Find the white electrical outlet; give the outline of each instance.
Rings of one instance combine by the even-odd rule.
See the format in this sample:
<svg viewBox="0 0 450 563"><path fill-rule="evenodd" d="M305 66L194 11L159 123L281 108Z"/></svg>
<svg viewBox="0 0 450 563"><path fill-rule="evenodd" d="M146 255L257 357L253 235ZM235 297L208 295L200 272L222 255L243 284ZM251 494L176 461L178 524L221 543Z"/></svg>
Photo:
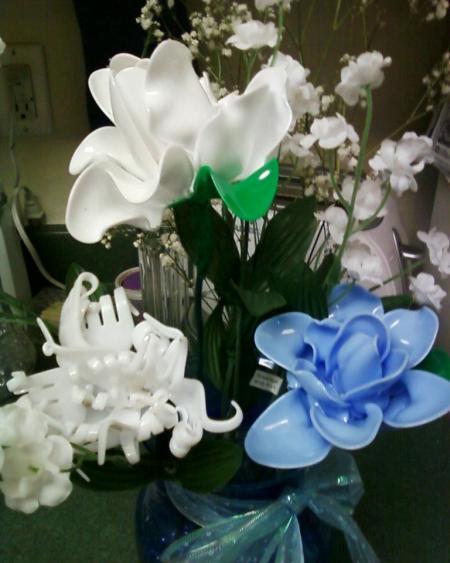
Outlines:
<svg viewBox="0 0 450 563"><path fill-rule="evenodd" d="M44 50L42 45L36 44L8 44L0 60L0 133L3 137L9 134L13 122L18 135L44 135L52 132L52 120L50 99Z"/></svg>

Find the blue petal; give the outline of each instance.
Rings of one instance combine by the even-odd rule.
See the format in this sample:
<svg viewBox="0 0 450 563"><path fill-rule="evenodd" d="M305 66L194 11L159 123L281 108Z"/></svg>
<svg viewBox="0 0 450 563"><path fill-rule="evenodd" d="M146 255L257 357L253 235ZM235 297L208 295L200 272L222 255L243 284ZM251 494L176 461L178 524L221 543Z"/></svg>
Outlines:
<svg viewBox="0 0 450 563"><path fill-rule="evenodd" d="M305 467L317 463L325 458L331 449L330 444L312 427L304 392L300 390L292 390L283 395L268 408L254 423L247 434L245 441L245 449L250 458L259 464L271 467L286 469Z"/></svg>
<svg viewBox="0 0 450 563"><path fill-rule="evenodd" d="M411 427L427 423L445 414L450 411L450 382L438 376L422 370L410 370L405 372L398 385L393 390L393 395L387 408L384 413L384 421L389 425L395 427Z"/></svg>
<svg viewBox="0 0 450 563"><path fill-rule="evenodd" d="M305 343L310 345L314 352L313 363L324 363L328 357L330 351L340 328L340 324L331 319L326 319L322 321L314 321L307 327L304 339Z"/></svg>
<svg viewBox="0 0 450 563"><path fill-rule="evenodd" d="M361 333L352 335L341 343L340 347L333 351L330 360L332 372L332 381L338 393L346 394L359 387L380 380L382 376L381 364L375 338Z"/></svg>
<svg viewBox="0 0 450 563"><path fill-rule="evenodd" d="M386 358L390 350L390 335L388 330L383 321L374 315L362 314L354 317L341 326L341 329L335 341L334 347L340 347L342 342L346 340L350 336L356 334L362 334L376 338L376 343L380 359L382 361Z"/></svg>
<svg viewBox="0 0 450 563"><path fill-rule="evenodd" d="M438 331L439 323L437 315L430 309L425 306L418 310L412 310L398 309L391 311L384 315L384 322L390 332L391 342L392 347L403 349L409 355L408 368L415 366L423 360L432 348L434 342Z"/></svg>
<svg viewBox="0 0 450 563"><path fill-rule="evenodd" d="M384 312L381 299L377 296L358 285L354 284L341 284L334 287L330 293L328 300L329 316L330 317L340 322L344 322L350 319L356 315L365 314L373 314L381 318Z"/></svg>
<svg viewBox="0 0 450 563"><path fill-rule="evenodd" d="M327 403L339 406L347 406L347 403L341 399L332 386L321 381L317 376L312 373L304 371L297 371L294 373L288 373L288 384L290 388L302 388L307 394L311 398L315 401L322 403Z"/></svg>
<svg viewBox="0 0 450 563"><path fill-rule="evenodd" d="M399 380L406 368L408 360L407 354L403 350L393 349L383 364L383 377L378 380L370 382L355 388L349 392L342 395L342 399L350 402L359 401L366 399L376 397L388 390L391 386Z"/></svg>
<svg viewBox="0 0 450 563"><path fill-rule="evenodd" d="M347 423L334 417L329 416L317 405L313 405L310 412L312 421L315 427L322 436L332 444L338 447L346 449L357 449L365 446L372 442L378 431L383 420L383 414L381 409L375 404L369 403L365 405L366 417L359 420L350 419Z"/></svg>
<svg viewBox="0 0 450 563"><path fill-rule="evenodd" d="M301 357L302 353L309 351L309 346L305 346L304 340L304 336L306 329L313 321L311 317L302 313L294 312L280 315L270 318L259 325L255 332L254 340L257 347L264 355L282 367L288 370L294 369L297 359Z"/></svg>

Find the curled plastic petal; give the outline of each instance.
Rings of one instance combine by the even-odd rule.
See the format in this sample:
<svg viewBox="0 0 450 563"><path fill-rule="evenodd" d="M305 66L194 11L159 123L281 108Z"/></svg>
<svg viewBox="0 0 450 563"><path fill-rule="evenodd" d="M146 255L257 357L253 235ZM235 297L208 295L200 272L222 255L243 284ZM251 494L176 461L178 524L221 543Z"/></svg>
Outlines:
<svg viewBox="0 0 450 563"><path fill-rule="evenodd" d="M245 449L250 458L260 464L271 467L287 469L292 468L305 467L317 463L326 457L331 447L328 441L321 436L311 423L307 405L305 403L305 393L301 390L296 389L289 391L278 399L263 412L250 429L245 440Z"/></svg>
<svg viewBox="0 0 450 563"><path fill-rule="evenodd" d="M403 350L408 354L409 358L408 367L413 367L422 361L427 355L432 347L438 332L439 322L437 315L430 309L425 306L420 309L414 310L396 309L385 314L384 319L386 326L390 329L391 341L392 347L398 348Z"/></svg>
<svg viewBox="0 0 450 563"><path fill-rule="evenodd" d="M393 388L390 402L384 413L384 421L389 425L395 427L410 427L424 424L436 419L450 411L450 382L438 376L422 370L410 370L405 372L400 382Z"/></svg>
<svg viewBox="0 0 450 563"><path fill-rule="evenodd" d="M124 169L139 177L142 173L130 153L122 133L115 127L110 126L97 129L88 135L77 148L72 157L69 167L69 173L76 175L80 173L91 164L96 161L100 160L104 161L105 157L109 157Z"/></svg>
<svg viewBox="0 0 450 563"><path fill-rule="evenodd" d="M328 301L330 317L341 323L357 315L364 314L372 314L381 317L384 311L381 300L379 297L358 285L341 284L334 287L330 293Z"/></svg>
<svg viewBox="0 0 450 563"><path fill-rule="evenodd" d="M245 178L264 165L283 138L289 126L291 114L288 104L280 106L269 86L262 86L257 89L230 100L206 125L200 133L196 144L194 161L199 165L207 164L212 168L225 180L240 179Z"/></svg>
<svg viewBox="0 0 450 563"><path fill-rule="evenodd" d="M146 96L146 102L150 112L149 126L154 133L167 142L179 145L192 152L197 133L217 109L210 101L192 66L192 56L188 48L180 42L169 40L160 44L153 53L148 67L145 86Z"/></svg>
<svg viewBox="0 0 450 563"><path fill-rule="evenodd" d="M236 429L242 421L243 417L242 411L237 403L233 401L231 403L235 410L234 416L226 420L214 420L209 418L206 409L206 405L205 392L202 384L197 380L185 378L175 387L171 391L171 398L178 407L185 409L191 419L198 418L201 422L202 427L207 431L214 433L218 433L229 432Z"/></svg>
<svg viewBox="0 0 450 563"><path fill-rule="evenodd" d="M348 338L337 348L336 352L331 352L331 360L333 363L333 385L338 392L344 394L354 389L359 387L367 382L371 383L381 379L382 373L381 363L379 357L375 338L362 334L354 334Z"/></svg>
<svg viewBox="0 0 450 563"><path fill-rule="evenodd" d="M257 348L266 356L282 367L290 371L294 371L296 367L296 361L301 355L305 347L304 340L304 335L307 328L314 320L306 314L294 312L280 315L267 320L260 324L256 330L254 338Z"/></svg>
<svg viewBox="0 0 450 563"><path fill-rule="evenodd" d="M380 427L383 420L383 414L381 409L375 404L369 403L365 405L366 417L356 420L349 420L345 422L336 417L329 417L319 405L313 405L311 408L311 419L316 429L321 435L325 439L335 446L347 449L358 449L367 445L373 441Z"/></svg>

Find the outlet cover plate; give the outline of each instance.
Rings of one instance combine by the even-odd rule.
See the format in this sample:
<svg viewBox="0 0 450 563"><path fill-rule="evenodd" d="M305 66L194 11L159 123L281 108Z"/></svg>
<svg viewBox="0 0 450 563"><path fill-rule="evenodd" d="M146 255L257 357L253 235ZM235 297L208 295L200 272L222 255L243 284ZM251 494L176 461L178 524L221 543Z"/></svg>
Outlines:
<svg viewBox="0 0 450 563"><path fill-rule="evenodd" d="M44 47L39 44L22 44L8 44L0 59L0 136L9 136L13 121L17 135L44 135L51 134L53 130L51 107Z"/></svg>

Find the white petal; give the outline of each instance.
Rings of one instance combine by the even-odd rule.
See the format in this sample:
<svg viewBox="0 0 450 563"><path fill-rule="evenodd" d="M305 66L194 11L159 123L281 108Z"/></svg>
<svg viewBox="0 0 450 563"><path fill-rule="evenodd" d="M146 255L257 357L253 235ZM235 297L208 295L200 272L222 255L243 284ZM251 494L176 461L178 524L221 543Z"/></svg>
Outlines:
<svg viewBox="0 0 450 563"><path fill-rule="evenodd" d="M99 242L106 231L113 226L126 223L144 229L159 226L164 208L160 206L152 206L151 203L141 204L130 203L121 194L110 175L99 166L94 164L85 170L78 178L70 194L66 211L66 226L73 237L82 242L89 243Z"/></svg>
<svg viewBox="0 0 450 563"><path fill-rule="evenodd" d="M133 67L140 63L141 59L134 55L127 53L121 53L113 56L110 61L109 67L114 75L115 75L126 68Z"/></svg>
<svg viewBox="0 0 450 563"><path fill-rule="evenodd" d="M104 158L106 155L116 161L119 165L132 174L138 177L142 177L142 170L138 167L131 154L120 130L116 127L109 126L97 129L88 135L80 144L73 155L69 167L69 172L74 175L77 175L95 161Z"/></svg>
<svg viewBox="0 0 450 563"><path fill-rule="evenodd" d="M195 164L200 165L207 164L228 180L246 177L264 164L276 149L288 130L291 119L291 111L286 101L278 95L276 89L268 85L263 85L230 101L227 105L220 108L220 112L212 119L200 133L195 152Z"/></svg>
<svg viewBox="0 0 450 563"><path fill-rule="evenodd" d="M93 72L88 79L88 86L93 97L97 104L106 116L114 123L113 112L112 112L110 92L110 83L109 83L111 72L107 67Z"/></svg>
<svg viewBox="0 0 450 563"><path fill-rule="evenodd" d="M150 128L154 134L172 144L179 144L188 150L193 151L196 138L199 131L215 111L192 66L192 56L188 48L179 42L168 40L160 44L155 50L150 60L147 73L145 89L146 93L146 102L150 110Z"/></svg>
<svg viewBox="0 0 450 563"><path fill-rule="evenodd" d="M111 103L115 122L125 139L133 158L147 175L155 175L157 171L157 165L162 147L150 133L147 126L148 122L148 113L143 100L144 92L145 70L132 68L124 70L117 75L116 79L110 78Z"/></svg>
<svg viewBox="0 0 450 563"><path fill-rule="evenodd" d="M70 480L69 474L60 474L52 476L51 480L43 486L39 494L39 501L41 505L53 507L65 501L72 491L72 484Z"/></svg>

